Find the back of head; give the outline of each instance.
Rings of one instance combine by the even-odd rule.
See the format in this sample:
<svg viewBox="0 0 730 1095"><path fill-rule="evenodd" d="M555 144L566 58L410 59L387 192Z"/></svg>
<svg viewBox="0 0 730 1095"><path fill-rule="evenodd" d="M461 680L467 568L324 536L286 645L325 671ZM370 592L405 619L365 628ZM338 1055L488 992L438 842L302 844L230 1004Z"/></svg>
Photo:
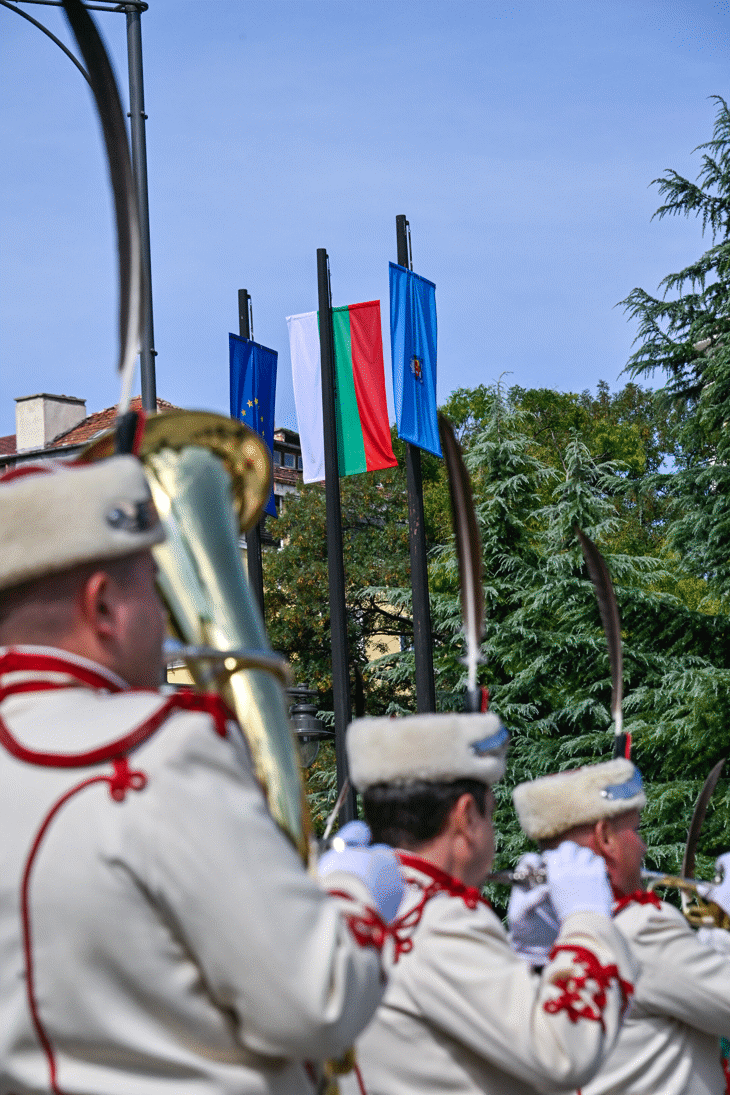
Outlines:
<svg viewBox="0 0 730 1095"><path fill-rule="evenodd" d="M533 840L542 844L581 826L616 817L631 810L642 809L646 802L640 771L627 758L617 758L609 761L565 771L520 784L513 790L513 799L522 830Z"/></svg>
<svg viewBox="0 0 730 1095"><path fill-rule="evenodd" d="M362 792L366 819L376 841L414 850L440 833L454 804L464 792L472 795L480 812L484 814L487 789L504 775L508 733L494 714L465 714L448 713L400 718L375 718L355 720L348 730L347 749L351 776L356 787Z"/></svg>

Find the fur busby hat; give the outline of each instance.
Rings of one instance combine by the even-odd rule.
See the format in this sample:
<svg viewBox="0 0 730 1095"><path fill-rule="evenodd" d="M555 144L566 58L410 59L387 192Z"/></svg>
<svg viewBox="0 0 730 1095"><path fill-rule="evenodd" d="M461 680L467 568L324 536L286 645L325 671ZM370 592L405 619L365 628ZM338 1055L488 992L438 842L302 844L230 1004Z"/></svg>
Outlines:
<svg viewBox="0 0 730 1095"><path fill-rule="evenodd" d="M494 713L474 714L445 713L417 715L398 718L379 717L354 720L348 730L346 744L351 776L354 784L361 792L379 783L406 784L418 781L444 783L466 778L492 785L504 775L506 754L509 737L508 732Z"/></svg>
<svg viewBox="0 0 730 1095"><path fill-rule="evenodd" d="M85 465L49 461L41 465L21 466L0 478L0 530L2 537L0 556L0 591L30 580L62 571L82 563L125 556L150 547L164 540L164 533L140 462L132 455L121 455Z"/></svg>
<svg viewBox="0 0 730 1095"><path fill-rule="evenodd" d="M577 826L617 816L633 809L642 809L646 802L640 771L626 758L617 758L609 761L550 775L517 785L513 791L513 799L522 830L534 841L549 840Z"/></svg>

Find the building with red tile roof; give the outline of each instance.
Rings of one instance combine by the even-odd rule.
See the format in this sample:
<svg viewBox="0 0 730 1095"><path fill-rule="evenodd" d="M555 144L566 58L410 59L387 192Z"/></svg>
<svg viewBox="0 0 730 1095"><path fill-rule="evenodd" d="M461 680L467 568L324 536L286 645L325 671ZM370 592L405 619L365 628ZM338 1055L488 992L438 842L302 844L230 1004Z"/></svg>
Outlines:
<svg viewBox="0 0 730 1095"><path fill-rule="evenodd" d="M48 459L73 459L94 439L114 427L118 408L114 406L85 416L85 401L75 397L41 394L16 399L16 434L0 437L0 474L23 463L35 463ZM302 461L298 432L279 427L274 432L273 472L275 497L278 509L285 494L298 491L302 478ZM177 409L176 405L162 399L157 399L157 411ZM137 396L130 401L130 410L142 411L141 397ZM20 449L17 443L18 436L22 439ZM66 428L57 429L60 424Z"/></svg>

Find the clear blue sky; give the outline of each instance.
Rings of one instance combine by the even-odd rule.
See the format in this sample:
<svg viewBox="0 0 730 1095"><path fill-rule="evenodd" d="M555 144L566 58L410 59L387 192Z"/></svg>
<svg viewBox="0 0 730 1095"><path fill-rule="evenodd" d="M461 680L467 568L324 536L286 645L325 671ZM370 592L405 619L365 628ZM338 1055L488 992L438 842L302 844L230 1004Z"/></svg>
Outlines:
<svg viewBox="0 0 730 1095"><path fill-rule="evenodd" d="M691 149L712 135L713 94L730 95L730 0L534 0L521 3L469 0L149 0L143 31L158 394L180 405L228 411L227 332L237 330L237 290L245 286L253 296L255 339L280 350L276 422L295 427L285 315L316 308L316 248L329 250L335 305L380 297L387 317L387 260L395 258L395 214L409 216L415 269L436 283L439 320L439 400L457 387L489 383L508 372L507 383L580 391L603 379L617 388L635 334L617 304L636 284L653 291L663 275L686 264L705 248L696 221L650 221L660 198L648 184L670 166L694 179L701 163ZM19 16L0 7L0 118L3 167L0 178L0 434L14 432L14 397L44 391L85 397L89 413L117 402L115 245L106 170L88 88L61 51ZM116 64L125 103L127 94L125 16L95 13ZM26 4L24 8L70 43L61 13L52 8Z"/></svg>

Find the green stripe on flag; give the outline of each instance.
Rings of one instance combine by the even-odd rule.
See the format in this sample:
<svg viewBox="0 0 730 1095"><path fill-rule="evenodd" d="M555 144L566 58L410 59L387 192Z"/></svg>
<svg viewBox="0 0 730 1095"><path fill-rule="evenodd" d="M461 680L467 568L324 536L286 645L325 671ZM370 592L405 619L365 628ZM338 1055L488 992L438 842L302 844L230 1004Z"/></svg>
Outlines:
<svg viewBox="0 0 730 1095"><path fill-rule="evenodd" d="M335 365L335 394L339 471L340 476L367 471L366 456L353 373L349 306L341 306L332 310Z"/></svg>

